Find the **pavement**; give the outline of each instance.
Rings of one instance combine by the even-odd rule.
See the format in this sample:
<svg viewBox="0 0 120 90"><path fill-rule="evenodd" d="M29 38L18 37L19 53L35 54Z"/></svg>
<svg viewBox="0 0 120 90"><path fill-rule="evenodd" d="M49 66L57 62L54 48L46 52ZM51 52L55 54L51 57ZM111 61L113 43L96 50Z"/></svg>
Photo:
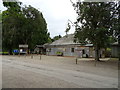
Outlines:
<svg viewBox="0 0 120 90"><path fill-rule="evenodd" d="M97 63L97 67L92 59L88 60L90 61L81 59L81 62L79 59L78 65L75 64L75 60L74 58L66 57L45 56L42 56L42 58L40 61L40 56L38 55L39 56L34 56L34 58L31 58L31 56L19 56L21 57L15 56L3 56L2 61L2 87L5 88L117 88L118 86L118 73L117 62L114 61L104 62Z"/></svg>

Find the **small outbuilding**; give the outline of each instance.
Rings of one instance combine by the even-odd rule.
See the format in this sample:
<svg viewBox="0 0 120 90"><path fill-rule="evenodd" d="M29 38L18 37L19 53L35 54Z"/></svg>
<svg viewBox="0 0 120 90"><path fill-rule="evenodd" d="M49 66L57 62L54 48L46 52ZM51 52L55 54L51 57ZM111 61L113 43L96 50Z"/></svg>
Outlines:
<svg viewBox="0 0 120 90"><path fill-rule="evenodd" d="M28 54L28 45L21 45L23 44L19 45L19 54Z"/></svg>
<svg viewBox="0 0 120 90"><path fill-rule="evenodd" d="M119 57L120 53L120 44L119 46L118 42L113 43L111 46L111 50L112 50L111 52L111 56L117 58Z"/></svg>
<svg viewBox="0 0 120 90"><path fill-rule="evenodd" d="M46 54L46 50L45 45L47 44L43 45L36 45L34 49L34 53L37 54Z"/></svg>

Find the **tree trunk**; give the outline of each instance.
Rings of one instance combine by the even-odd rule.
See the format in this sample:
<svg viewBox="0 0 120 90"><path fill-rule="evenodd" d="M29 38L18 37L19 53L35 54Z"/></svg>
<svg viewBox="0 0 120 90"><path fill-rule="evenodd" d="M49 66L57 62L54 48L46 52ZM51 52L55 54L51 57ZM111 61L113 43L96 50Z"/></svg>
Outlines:
<svg viewBox="0 0 120 90"><path fill-rule="evenodd" d="M97 45L95 47L95 59L96 61L100 61L99 58L99 49Z"/></svg>
<svg viewBox="0 0 120 90"><path fill-rule="evenodd" d="M13 53L12 52L12 48L9 49L9 54L12 55Z"/></svg>

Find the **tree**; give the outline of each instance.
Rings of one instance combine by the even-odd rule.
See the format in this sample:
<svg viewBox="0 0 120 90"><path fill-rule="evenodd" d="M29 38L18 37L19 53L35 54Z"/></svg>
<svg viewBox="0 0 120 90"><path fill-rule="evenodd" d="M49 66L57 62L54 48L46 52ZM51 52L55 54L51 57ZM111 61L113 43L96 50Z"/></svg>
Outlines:
<svg viewBox="0 0 120 90"><path fill-rule="evenodd" d="M61 38L63 36L59 35L54 37L53 36L52 42L53 42Z"/></svg>
<svg viewBox="0 0 120 90"><path fill-rule="evenodd" d="M18 26L18 22L17 21L21 12L20 9L21 11L21 6L20 8L21 3L19 2L3 2L3 5L8 8L7 10L2 12L2 31L3 29L2 34L2 46L3 50L9 50L10 53L12 53L12 49L16 47L18 47L17 45L18 41L17 43L18 39L17 41L17 35L16 37L17 30L19 27Z"/></svg>
<svg viewBox="0 0 120 90"><path fill-rule="evenodd" d="M116 6L116 10L115 14L114 23L112 29L113 27L113 35L117 38L119 47L119 50L117 51L120 51L120 2L119 0L118 2L115 3L117 3ZM120 52L119 53L119 62L120 60Z"/></svg>
<svg viewBox="0 0 120 90"><path fill-rule="evenodd" d="M81 43L84 44L88 42L93 44L95 49L95 60L99 61L99 52L100 48L106 47L108 45L109 41L109 36L113 35L112 34L112 26L114 22L115 15L116 9L115 7L117 6L115 2L78 2L75 4L72 5L75 7L76 12L78 15L76 27L77 27L78 23L81 23L80 28L76 28L75 35L75 40L77 40Z"/></svg>
<svg viewBox="0 0 120 90"><path fill-rule="evenodd" d="M52 40L50 36L50 33L48 31L48 43L52 43Z"/></svg>
<svg viewBox="0 0 120 90"><path fill-rule="evenodd" d="M22 21L25 21L23 27L22 31L23 29L24 31L23 30L24 34L22 34L24 38L22 38L23 43L30 44L28 45L32 48L36 45L43 45L43 44L48 42L49 35L48 32L47 28L47 24L43 16L42 12L41 12L29 5L29 7L24 7L23 10L23 14L25 18L26 19Z"/></svg>
<svg viewBox="0 0 120 90"><path fill-rule="evenodd" d="M0 11L0 53L2 50L2 13Z"/></svg>
<svg viewBox="0 0 120 90"><path fill-rule="evenodd" d="M0 24L2 21L2 13L0 11Z"/></svg>
<svg viewBox="0 0 120 90"><path fill-rule="evenodd" d="M3 45L3 49L9 50L11 53L13 49L18 48L19 44L28 44L29 48L29 49L33 49L37 44L41 45L48 42L49 40L49 34L47 28L47 24L43 16L42 12L39 11L33 7L29 5L27 8L27 6L23 7L21 6L17 6L21 4L19 4L16 2L3 2L4 6L8 7L6 11L3 11L2 16L3 16L2 20L3 26L3 34L2 32L3 38L2 37Z"/></svg>

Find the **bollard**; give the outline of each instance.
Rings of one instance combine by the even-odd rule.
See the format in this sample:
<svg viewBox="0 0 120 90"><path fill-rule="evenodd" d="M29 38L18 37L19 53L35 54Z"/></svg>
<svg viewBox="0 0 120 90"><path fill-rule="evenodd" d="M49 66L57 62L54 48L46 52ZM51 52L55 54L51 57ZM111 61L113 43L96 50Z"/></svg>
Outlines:
<svg viewBox="0 0 120 90"><path fill-rule="evenodd" d="M31 59L33 59L33 55L31 55Z"/></svg>
<svg viewBox="0 0 120 90"><path fill-rule="evenodd" d="M97 60L95 60L95 64L94 64L96 68L97 64Z"/></svg>
<svg viewBox="0 0 120 90"><path fill-rule="evenodd" d="M20 57L20 52L18 56Z"/></svg>
<svg viewBox="0 0 120 90"><path fill-rule="evenodd" d="M40 61L41 59L41 53L40 55Z"/></svg>
<svg viewBox="0 0 120 90"><path fill-rule="evenodd" d="M77 63L77 57L76 59L76 65Z"/></svg>

